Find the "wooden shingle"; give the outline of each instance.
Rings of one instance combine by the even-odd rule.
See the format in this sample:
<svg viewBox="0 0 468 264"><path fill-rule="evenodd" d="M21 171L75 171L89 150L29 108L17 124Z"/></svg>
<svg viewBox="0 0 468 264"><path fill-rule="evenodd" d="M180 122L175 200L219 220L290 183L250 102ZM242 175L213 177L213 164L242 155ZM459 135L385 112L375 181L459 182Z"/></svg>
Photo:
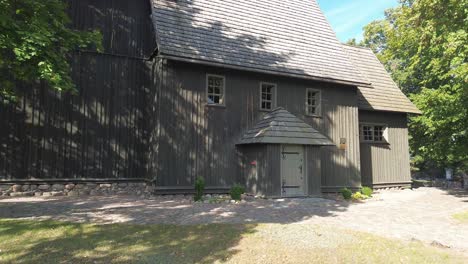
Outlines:
<svg viewBox="0 0 468 264"><path fill-rule="evenodd" d="M352 64L315 0L258 0L254 1L246 0L153 0L153 7L152 18L156 32L159 51L161 56L199 63L214 63L221 66L254 71L288 75L296 77L315 79L333 82L341 82L356 85L364 85L368 84L366 80Z"/></svg>
<svg viewBox="0 0 468 264"><path fill-rule="evenodd" d="M412 113L420 114L421 112L404 94L400 89L372 51L367 48L348 46L350 45L343 45L347 52L351 60L364 77L366 77L371 83L372 87L359 87L358 92L358 103L359 109L399 112Z"/></svg>
<svg viewBox="0 0 468 264"><path fill-rule="evenodd" d="M265 115L251 130L246 132L238 143L238 145L249 144L287 144L310 145L335 145L330 140L309 125L292 114L283 108L280 107Z"/></svg>

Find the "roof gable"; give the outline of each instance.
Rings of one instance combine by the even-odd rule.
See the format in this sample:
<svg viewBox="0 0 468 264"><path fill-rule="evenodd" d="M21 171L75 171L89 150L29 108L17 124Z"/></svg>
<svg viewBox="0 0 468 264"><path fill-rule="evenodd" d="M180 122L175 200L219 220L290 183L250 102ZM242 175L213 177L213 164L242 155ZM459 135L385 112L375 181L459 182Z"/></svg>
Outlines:
<svg viewBox="0 0 468 264"><path fill-rule="evenodd" d="M347 45L343 45L347 52L351 60L364 77L371 81L372 87L364 87L360 86L358 90L358 105L360 109L370 110L391 111L398 112L415 113L419 114L421 112L406 96L395 83L390 75L375 55L371 49L359 47L355 47Z"/></svg>
<svg viewBox="0 0 468 264"><path fill-rule="evenodd" d="M160 54L201 63L208 62L246 69L288 74L300 77L356 84L366 84L366 79L361 76L350 61L315 0L252 0L153 0L153 11L152 16L156 32Z"/></svg>
<svg viewBox="0 0 468 264"><path fill-rule="evenodd" d="M263 144L267 143L272 144L287 144L310 145L335 145L330 140L309 125L292 114L283 108L280 107L267 114L250 130L245 133L237 145L248 144Z"/></svg>

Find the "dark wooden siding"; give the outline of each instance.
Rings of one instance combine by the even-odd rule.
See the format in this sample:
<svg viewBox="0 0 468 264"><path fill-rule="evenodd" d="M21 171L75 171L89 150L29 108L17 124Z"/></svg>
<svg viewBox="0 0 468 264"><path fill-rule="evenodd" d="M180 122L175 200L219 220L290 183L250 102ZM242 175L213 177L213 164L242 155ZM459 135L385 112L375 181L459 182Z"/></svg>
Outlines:
<svg viewBox="0 0 468 264"><path fill-rule="evenodd" d="M306 168L307 176L306 174L307 179L308 187L307 187L309 195L321 195L321 186L322 188L321 181L321 147L317 146L306 146Z"/></svg>
<svg viewBox="0 0 468 264"><path fill-rule="evenodd" d="M151 95L151 73L148 63L139 57L148 57L154 48L155 44L149 19L150 10L148 1L104 0L97 1L87 0L74 0L69 2L73 28L81 29L99 29L103 34L104 54L97 54L91 51L72 54L72 75L78 90L76 95L58 93L47 88L45 84L21 85L20 98L16 104L7 106L0 104L0 180L11 179L118 178L142 178L146 176L146 161L148 157L148 110L148 100Z"/></svg>
<svg viewBox="0 0 468 264"><path fill-rule="evenodd" d="M376 112L366 111L359 111L359 122L385 124L388 126L388 144L370 143L361 143L361 162L363 185L381 187L385 186L406 185L411 182L408 139L407 119L407 115L402 113Z"/></svg>
<svg viewBox="0 0 468 264"><path fill-rule="evenodd" d="M259 144L257 145L250 145L240 146L239 149L242 159L241 168L241 174L246 178L241 182L245 183L248 192L257 195L262 195L270 197L280 197L281 195L280 154L281 149L280 145L274 144L265 145Z"/></svg>
<svg viewBox="0 0 468 264"><path fill-rule="evenodd" d="M145 176L146 130L145 120L146 94L149 87L146 64L139 60L116 58L106 55L90 55L80 54L73 63L75 70L73 74L80 92L76 95L64 94L49 90L44 84L37 87L26 86L19 102L13 105L1 106L0 117L2 128L0 132L0 175L2 179L55 178L128 178Z"/></svg>
<svg viewBox="0 0 468 264"><path fill-rule="evenodd" d="M338 145L340 138L347 138L347 150L340 150L335 146L322 150L322 184L329 186L360 186L359 146L356 87L310 81L224 69L171 61L167 61L161 69L162 84L157 107L159 108L158 157L151 162L160 166L155 172L158 186L192 186L195 176L204 176L210 186L229 186L241 177L240 154L235 144L246 130L254 125L265 112L259 111L259 82L276 82L278 94L277 105L285 108L317 129ZM226 107L205 106L205 85L207 73L224 75L226 79ZM305 117L305 88L316 88L322 90L323 116L319 118Z"/></svg>
<svg viewBox="0 0 468 264"><path fill-rule="evenodd" d="M69 14L72 20L72 27L79 30L89 30L98 29L102 34L104 52L116 55L120 55L136 57L149 57L155 48L155 39L152 27L150 16L151 11L150 6L150 1L146 0L69 0Z"/></svg>

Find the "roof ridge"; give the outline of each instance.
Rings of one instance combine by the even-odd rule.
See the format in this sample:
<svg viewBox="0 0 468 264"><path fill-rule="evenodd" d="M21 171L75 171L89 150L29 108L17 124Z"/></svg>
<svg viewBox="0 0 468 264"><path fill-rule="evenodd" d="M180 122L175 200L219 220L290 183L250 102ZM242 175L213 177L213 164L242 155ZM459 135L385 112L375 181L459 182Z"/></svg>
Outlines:
<svg viewBox="0 0 468 264"><path fill-rule="evenodd" d="M340 43L344 46L345 46L358 49L362 49L367 50L373 52L373 50L371 48L363 46L355 46L350 44L342 43Z"/></svg>

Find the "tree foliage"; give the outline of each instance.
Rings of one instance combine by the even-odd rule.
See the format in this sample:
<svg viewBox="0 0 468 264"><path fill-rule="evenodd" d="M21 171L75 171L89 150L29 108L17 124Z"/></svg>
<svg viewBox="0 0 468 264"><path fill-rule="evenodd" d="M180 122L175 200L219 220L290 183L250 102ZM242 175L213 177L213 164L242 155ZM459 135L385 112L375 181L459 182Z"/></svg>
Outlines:
<svg viewBox="0 0 468 264"><path fill-rule="evenodd" d="M386 11L386 19L375 21L366 26L362 44L373 49L402 89L413 101L424 114L412 117L410 122L411 146L412 151L417 160L435 162L442 166L449 166L466 167L468 162L468 69L467 62L468 40L468 0L401 0L398 7Z"/></svg>
<svg viewBox="0 0 468 264"><path fill-rule="evenodd" d="M44 0L40 1L34 0L0 0L0 103L13 101L17 95L17 89L16 85L20 82L31 83L38 81L44 81L53 89L60 91L67 91L74 90L74 85L70 76L70 66L68 62L68 57L71 51L92 45L100 50L100 35L98 31L86 32L75 31L69 28L70 20L66 12L66 3L62 0Z"/></svg>

